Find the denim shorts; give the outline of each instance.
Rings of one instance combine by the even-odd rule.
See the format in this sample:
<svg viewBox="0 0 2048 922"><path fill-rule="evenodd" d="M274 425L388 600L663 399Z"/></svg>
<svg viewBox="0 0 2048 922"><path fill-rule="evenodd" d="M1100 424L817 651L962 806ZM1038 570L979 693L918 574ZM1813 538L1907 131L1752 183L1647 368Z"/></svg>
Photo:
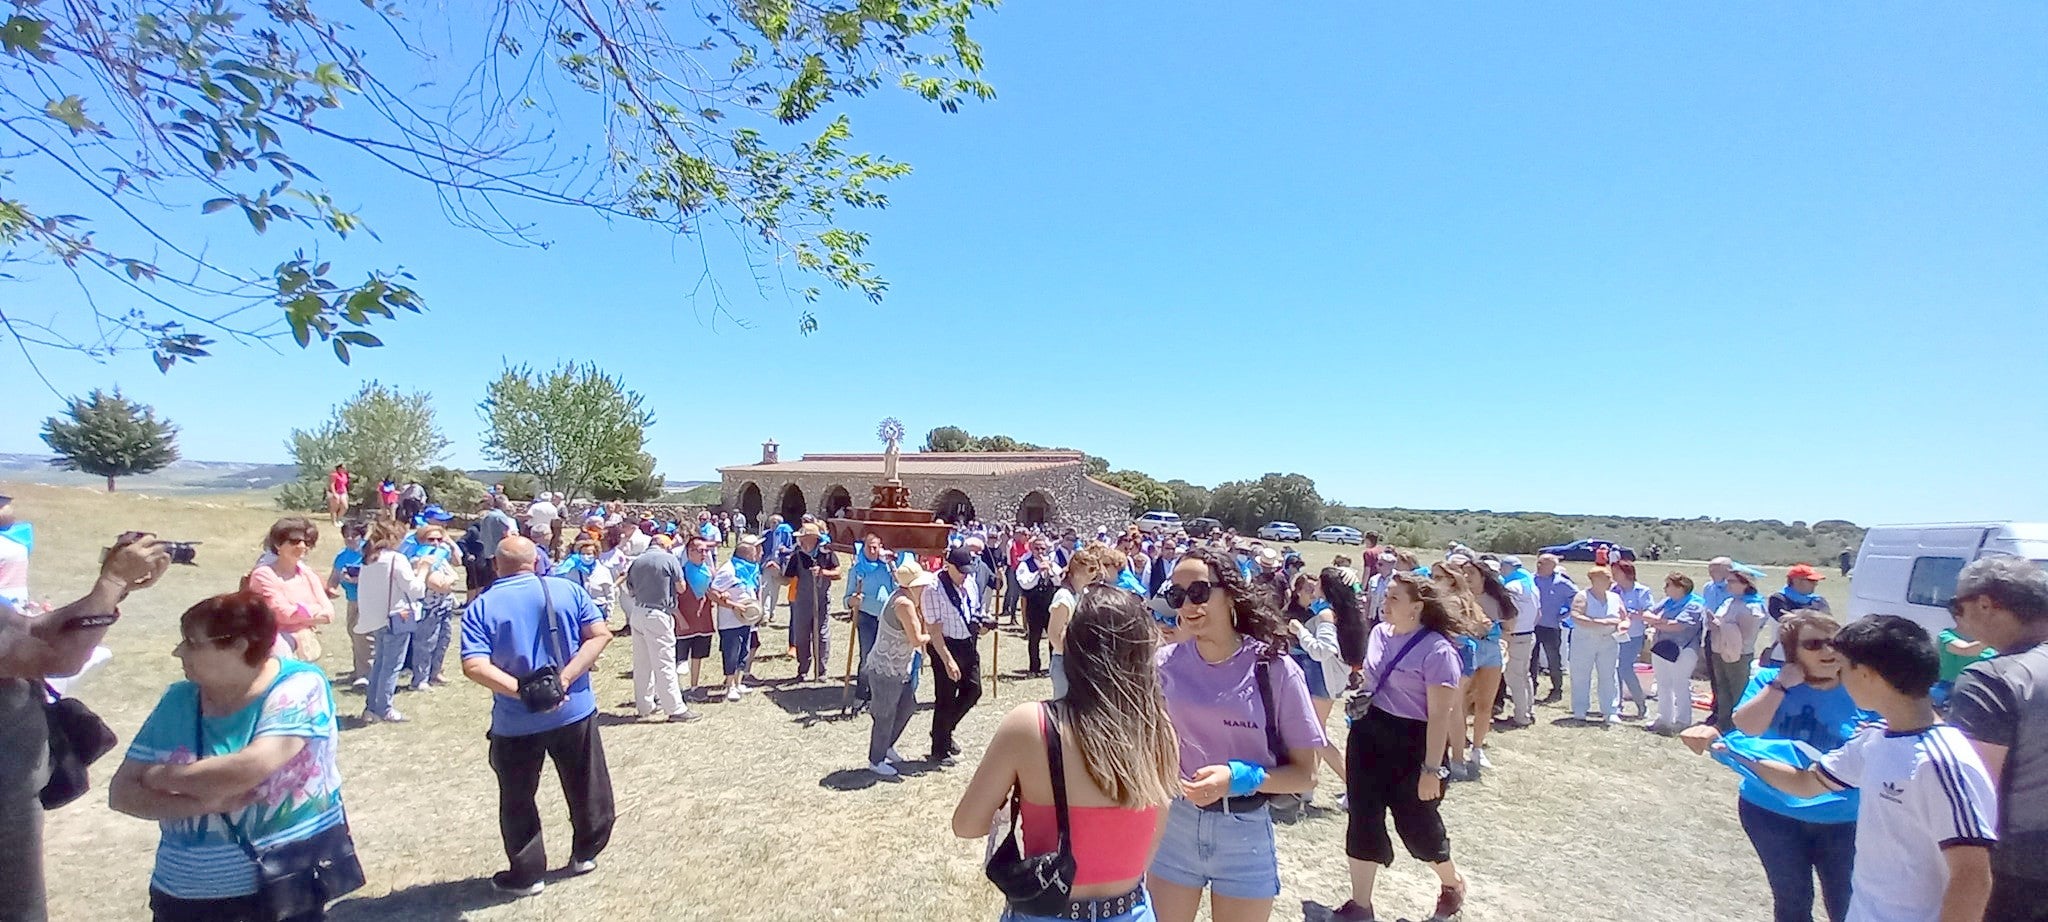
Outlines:
<svg viewBox="0 0 2048 922"><path fill-rule="evenodd" d="M1459 650L1462 675L1468 677L1475 673L1478 663L1478 644L1476 640L1468 636L1460 635L1453 639Z"/></svg>
<svg viewBox="0 0 2048 922"><path fill-rule="evenodd" d="M724 674L728 676L737 675L744 671L748 655L752 650L753 628L749 626L719 629L718 636Z"/></svg>
<svg viewBox="0 0 2048 922"><path fill-rule="evenodd" d="M1096 922L1155 922L1156 917L1149 902L1149 895L1141 889L1141 900L1128 911L1119 915L1102 917ZM1001 922L1067 922L1064 917L1027 915L1006 908L1000 917Z"/></svg>
<svg viewBox="0 0 2048 922"><path fill-rule="evenodd" d="M1475 661L1475 670L1479 668L1504 668L1504 654L1502 642L1498 637L1492 638L1483 637L1476 640L1477 646Z"/></svg>
<svg viewBox="0 0 2048 922"><path fill-rule="evenodd" d="M1259 900L1276 898L1280 891L1274 828L1268 808L1238 813L1204 811L1183 799L1175 799L1170 806L1163 838L1147 874L1153 878L1196 889L1206 888L1224 897Z"/></svg>

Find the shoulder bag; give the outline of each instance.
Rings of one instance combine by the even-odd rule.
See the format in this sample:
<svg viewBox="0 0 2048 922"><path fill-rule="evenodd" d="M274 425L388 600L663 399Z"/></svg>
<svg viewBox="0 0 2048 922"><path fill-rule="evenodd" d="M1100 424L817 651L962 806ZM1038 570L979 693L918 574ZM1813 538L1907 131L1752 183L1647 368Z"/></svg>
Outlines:
<svg viewBox="0 0 2048 922"><path fill-rule="evenodd" d="M1058 832L1058 846L1053 853L1024 857L1018 831L1022 785L1014 785L1009 803L1010 820L1006 836L989 857L985 866L986 877L1004 894L1011 910L1025 916L1059 916L1067 911L1076 871L1070 832L1070 823L1058 720L1050 703L1040 702L1040 726L1045 740Z"/></svg>
<svg viewBox="0 0 2048 922"><path fill-rule="evenodd" d="M88 766L117 746L118 738L105 722L79 700L60 695L52 685L44 682L50 773L38 796L43 810L54 810L83 796L90 788Z"/></svg>
<svg viewBox="0 0 2048 922"><path fill-rule="evenodd" d="M1355 692L1346 702L1345 709L1346 716L1351 720L1363 719L1368 713L1373 699L1384 686L1394 671L1396 666L1412 649L1433 632L1425 628L1417 630L1411 638L1384 667L1370 690L1362 693Z"/></svg>
<svg viewBox="0 0 2048 922"><path fill-rule="evenodd" d="M1266 739L1274 759L1274 767L1283 767L1291 762L1282 741L1278 724L1277 709L1272 692L1269 660L1262 658L1255 663L1255 676L1262 702Z"/></svg>
<svg viewBox="0 0 2048 922"><path fill-rule="evenodd" d="M363 887L366 879L355 849L346 819L305 839L278 843L258 850L233 819L223 812L217 815L227 827L234 841L256 866L258 888L256 894L266 918L282 921L319 914L333 900ZM195 754L204 758L203 708L195 694Z"/></svg>
<svg viewBox="0 0 2048 922"><path fill-rule="evenodd" d="M517 679L519 699L531 712L542 713L554 710L566 700L566 691L560 680L560 671L568 659L560 634L559 621L552 607L551 598L547 588L547 577L538 577L543 597L543 613L548 641L548 652L556 659Z"/></svg>

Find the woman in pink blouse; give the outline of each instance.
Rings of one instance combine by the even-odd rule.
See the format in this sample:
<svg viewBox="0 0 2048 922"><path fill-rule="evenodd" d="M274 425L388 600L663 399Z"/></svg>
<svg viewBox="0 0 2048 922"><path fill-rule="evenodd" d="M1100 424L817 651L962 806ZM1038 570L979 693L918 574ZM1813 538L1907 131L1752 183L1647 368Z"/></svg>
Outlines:
<svg viewBox="0 0 2048 922"><path fill-rule="evenodd" d="M332 622L334 610L325 581L315 570L304 563L307 552L317 543L318 529L312 522L302 516L289 516L278 520L271 528L264 542L268 555L248 574L247 587L263 599L276 617L279 639L295 658L308 661L317 660L322 652L315 626Z"/></svg>

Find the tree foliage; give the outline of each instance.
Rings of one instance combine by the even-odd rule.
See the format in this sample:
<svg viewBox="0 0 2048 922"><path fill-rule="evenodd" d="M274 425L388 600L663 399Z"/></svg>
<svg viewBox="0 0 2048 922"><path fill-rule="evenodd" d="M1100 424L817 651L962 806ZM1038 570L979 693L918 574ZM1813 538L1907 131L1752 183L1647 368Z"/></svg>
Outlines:
<svg viewBox="0 0 2048 922"><path fill-rule="evenodd" d="M488 492L486 485L460 470L436 464L425 471L419 482L427 489L430 501L453 513L467 513L477 509Z"/></svg>
<svg viewBox="0 0 2048 922"><path fill-rule="evenodd" d="M350 501L357 504L374 504L377 485L386 477L400 483L421 478L444 457L449 444L439 428L429 394L422 392L404 393L371 380L349 399L334 408L328 420L313 430L293 430L287 445L300 476L279 498L279 504L288 508L319 508L332 467L344 463L352 474Z"/></svg>
<svg viewBox="0 0 2048 922"><path fill-rule="evenodd" d="M536 373L524 366L508 369L486 388L486 398L478 407L488 427L482 453L537 478L541 489L575 496L589 493L600 484L621 488L652 473L652 459L643 454L644 430L655 422L652 413L642 408L643 398L592 364L566 364L548 373Z"/></svg>
<svg viewBox="0 0 2048 922"><path fill-rule="evenodd" d="M1207 514L1240 531L1254 529L1268 521L1288 521L1299 525L1305 532L1320 525L1325 506L1311 478L1295 473L1268 473L1255 481L1233 481L1218 486L1212 493Z"/></svg>
<svg viewBox="0 0 2048 922"><path fill-rule="evenodd" d="M292 336L302 347L322 340L345 362L351 349L381 344L367 327L424 305L403 267L336 264L316 249L369 235L370 218L342 205L381 185L435 195L452 223L516 245L547 245L534 215L565 207L672 232L735 241L761 285L787 267L879 301L887 284L865 258L869 236L847 224L841 210L886 207L885 184L908 174L909 165L853 149L844 102L892 87L952 113L965 100L993 98L968 24L995 0L718 0L673 6L636 0L516 0L473 7L400 2L316 3L311 0L165 0L149 3L15 1L0 28L0 156L31 175L25 184L0 173L0 262L39 262L74 278L88 307L42 315L10 303L0 323L21 342L100 355L147 348L162 369L206 354L216 341ZM224 221L246 229L253 239L229 239ZM709 223L727 224L732 233L701 235ZM715 281L703 281L717 305L725 304Z"/></svg>
<svg viewBox="0 0 2048 922"><path fill-rule="evenodd" d="M177 427L166 420L158 420L152 407L127 400L117 388L111 395L95 388L85 399L72 398L64 414L70 421L55 416L45 419L41 438L58 455L51 463L62 469L80 471L105 478L108 492L114 492L116 478L150 473L166 466L180 458L176 442Z"/></svg>
<svg viewBox="0 0 2048 922"><path fill-rule="evenodd" d="M1174 479L1165 482L1165 486L1172 491L1174 497L1170 508L1185 519L1210 515L1211 491L1207 488L1196 485L1184 480Z"/></svg>
<svg viewBox="0 0 2048 922"><path fill-rule="evenodd" d="M599 481L591 487L594 498L607 501L647 502L659 499L665 491L665 476L655 471L656 460L651 454L640 452L636 466L631 475L621 479Z"/></svg>
<svg viewBox="0 0 2048 922"><path fill-rule="evenodd" d="M1118 470L1105 473L1096 479L1133 494L1130 509L1133 515L1140 515L1148 511L1171 509L1174 494L1173 490L1144 473L1130 470Z"/></svg>
<svg viewBox="0 0 2048 922"><path fill-rule="evenodd" d="M498 483L499 490L509 499L522 502L533 500L540 490L540 484L537 478L530 474L515 472L504 476Z"/></svg>
<svg viewBox="0 0 2048 922"><path fill-rule="evenodd" d="M973 450L974 439L966 430L951 426L940 426L929 431L924 442L923 451L930 452L961 452Z"/></svg>

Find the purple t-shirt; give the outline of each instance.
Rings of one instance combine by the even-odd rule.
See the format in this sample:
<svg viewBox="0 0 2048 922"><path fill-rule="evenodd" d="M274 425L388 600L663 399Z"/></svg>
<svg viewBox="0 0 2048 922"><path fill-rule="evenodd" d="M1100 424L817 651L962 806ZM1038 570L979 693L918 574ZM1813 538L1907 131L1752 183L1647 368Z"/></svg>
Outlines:
<svg viewBox="0 0 2048 922"><path fill-rule="evenodd" d="M1240 760L1271 768L1275 761L1265 733L1265 709L1259 695L1255 664L1264 644L1246 639L1236 654L1220 664L1205 663L1192 640L1162 647L1156 659L1168 712L1179 738L1180 774L1191 778L1199 768ZM1276 657L1268 667L1282 744L1285 749L1315 749L1325 745L1324 729L1316 718L1301 669L1289 656Z"/></svg>
<svg viewBox="0 0 2048 922"><path fill-rule="evenodd" d="M1394 665L1393 673L1381 687L1378 680L1386 665L1412 640L1413 634L1396 634L1389 623L1381 622L1370 633L1362 687L1369 690L1377 686L1381 688L1372 701L1374 706L1396 716L1416 720L1428 720L1427 691L1432 686L1458 687L1462 674L1461 661L1457 646L1440 634L1430 633Z"/></svg>

